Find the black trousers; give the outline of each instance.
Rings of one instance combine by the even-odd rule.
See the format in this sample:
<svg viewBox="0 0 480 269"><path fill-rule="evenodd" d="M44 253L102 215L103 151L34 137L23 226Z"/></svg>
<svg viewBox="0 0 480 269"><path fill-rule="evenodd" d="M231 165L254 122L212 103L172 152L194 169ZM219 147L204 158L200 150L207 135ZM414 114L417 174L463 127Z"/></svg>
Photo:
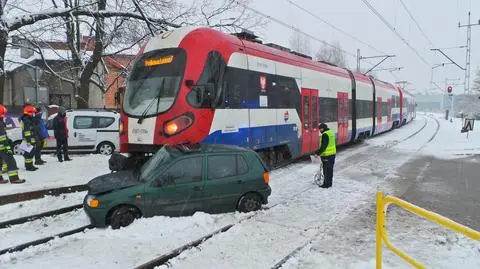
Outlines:
<svg viewBox="0 0 480 269"><path fill-rule="evenodd" d="M15 172L18 170L15 159L14 159L13 155L8 153L4 151L0 151L0 157L1 161L7 164L7 170L9 173L10 175L10 172Z"/></svg>
<svg viewBox="0 0 480 269"><path fill-rule="evenodd" d="M35 150L34 155L35 161L37 162L41 160L41 153L43 146L43 140L37 139L35 145L34 152Z"/></svg>
<svg viewBox="0 0 480 269"><path fill-rule="evenodd" d="M58 139L57 137L56 142L56 153L59 160L62 160L62 151L64 159L69 159L68 152L68 142L67 138L62 138Z"/></svg>
<svg viewBox="0 0 480 269"><path fill-rule="evenodd" d="M321 157L322 163L323 168L324 180L323 186L327 187L331 187L333 182L333 171L335 160L336 155L331 155L333 156L323 156Z"/></svg>

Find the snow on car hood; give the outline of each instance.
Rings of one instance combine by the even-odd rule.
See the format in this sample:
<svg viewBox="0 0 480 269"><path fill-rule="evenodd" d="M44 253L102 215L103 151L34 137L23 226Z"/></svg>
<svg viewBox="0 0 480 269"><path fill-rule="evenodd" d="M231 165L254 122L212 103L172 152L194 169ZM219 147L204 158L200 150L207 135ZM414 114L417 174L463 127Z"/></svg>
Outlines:
<svg viewBox="0 0 480 269"><path fill-rule="evenodd" d="M87 183L89 194L95 194L102 193L133 186L142 183L136 180L138 179L132 169L128 171L122 171L114 173L111 173L100 176L93 179Z"/></svg>

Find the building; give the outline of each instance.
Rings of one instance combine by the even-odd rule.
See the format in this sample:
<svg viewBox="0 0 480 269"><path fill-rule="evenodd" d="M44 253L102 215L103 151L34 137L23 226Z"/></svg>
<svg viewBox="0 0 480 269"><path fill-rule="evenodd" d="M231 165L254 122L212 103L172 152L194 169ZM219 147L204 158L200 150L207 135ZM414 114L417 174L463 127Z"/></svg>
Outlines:
<svg viewBox="0 0 480 269"><path fill-rule="evenodd" d="M6 78L4 88L4 104L15 110L28 102L58 105L70 108L76 108L79 102L88 102L88 106L92 108L116 108L115 95L116 89L123 84L129 67L133 61L134 57L133 53L104 56L95 71L99 76L93 79L106 86L100 87L90 82L89 93L89 100L82 100L77 94L75 86L71 82L78 84L74 70L71 52L66 42L39 42L38 45L41 49L42 53L29 48L29 43L14 37L12 46L8 47L5 56L5 64ZM93 49L93 39L84 36L81 47L84 60L91 56Z"/></svg>

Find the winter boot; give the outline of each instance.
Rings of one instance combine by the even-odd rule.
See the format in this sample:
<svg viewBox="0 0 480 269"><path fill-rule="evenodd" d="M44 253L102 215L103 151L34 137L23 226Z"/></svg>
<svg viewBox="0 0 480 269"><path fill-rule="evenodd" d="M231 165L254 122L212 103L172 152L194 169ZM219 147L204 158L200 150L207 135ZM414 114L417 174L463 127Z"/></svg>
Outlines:
<svg viewBox="0 0 480 269"><path fill-rule="evenodd" d="M45 160L40 159L38 160L36 160L34 164L37 165L42 165L47 162L43 161Z"/></svg>
<svg viewBox="0 0 480 269"><path fill-rule="evenodd" d="M29 163L25 164L25 167L27 171L36 171L38 168L33 165L32 163Z"/></svg>
<svg viewBox="0 0 480 269"><path fill-rule="evenodd" d="M2 178L4 177L0 176L0 184L4 184L9 183L9 181Z"/></svg>
<svg viewBox="0 0 480 269"><path fill-rule="evenodd" d="M69 158L69 156L65 156L64 159L66 161L70 161L73 159Z"/></svg>
<svg viewBox="0 0 480 269"><path fill-rule="evenodd" d="M61 155L56 156L58 157L58 161L61 162L63 162L63 160Z"/></svg>
<svg viewBox="0 0 480 269"><path fill-rule="evenodd" d="M20 184L25 182L25 180L24 179L20 179L18 176L18 173L17 175L13 175L9 177L11 185L12 184Z"/></svg>

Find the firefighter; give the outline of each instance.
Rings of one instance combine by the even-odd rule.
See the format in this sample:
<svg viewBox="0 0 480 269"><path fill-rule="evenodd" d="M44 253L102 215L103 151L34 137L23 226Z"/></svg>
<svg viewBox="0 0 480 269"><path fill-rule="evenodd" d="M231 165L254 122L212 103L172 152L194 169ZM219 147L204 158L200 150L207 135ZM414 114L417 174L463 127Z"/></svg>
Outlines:
<svg viewBox="0 0 480 269"><path fill-rule="evenodd" d="M36 135L34 123L34 118L37 111L33 105L25 105L23 111L23 115L19 119L22 130L23 142L34 148L29 152L24 152L25 166L26 170L30 171L34 171L39 169L33 165L33 160L35 153L36 140Z"/></svg>
<svg viewBox="0 0 480 269"><path fill-rule="evenodd" d="M319 125L319 131L323 134L320 138L320 147L318 153L321 158L323 169L324 179L324 183L320 187L324 188L328 188L332 187L333 173L333 169L335 161L336 153L336 143L334 134L328 127L324 122Z"/></svg>
<svg viewBox="0 0 480 269"><path fill-rule="evenodd" d="M45 124L42 118L41 108L40 106L36 106L35 108L37 112L36 113L33 119L34 119L35 136L36 138L34 158L35 156L35 165L42 165L47 162L43 160L41 158L41 152L43 148L44 148L46 143L46 139L48 138L48 132L45 126Z"/></svg>
<svg viewBox="0 0 480 269"><path fill-rule="evenodd" d="M0 105L0 158L2 162L2 175L5 169L8 176L9 180L5 180L1 175L0 178L0 183L7 183L10 181L11 184L25 183L25 180L19 178L18 174L18 170L15 159L14 159L11 145L7 136L6 129L6 125L4 119L7 113L7 109L2 105Z"/></svg>

